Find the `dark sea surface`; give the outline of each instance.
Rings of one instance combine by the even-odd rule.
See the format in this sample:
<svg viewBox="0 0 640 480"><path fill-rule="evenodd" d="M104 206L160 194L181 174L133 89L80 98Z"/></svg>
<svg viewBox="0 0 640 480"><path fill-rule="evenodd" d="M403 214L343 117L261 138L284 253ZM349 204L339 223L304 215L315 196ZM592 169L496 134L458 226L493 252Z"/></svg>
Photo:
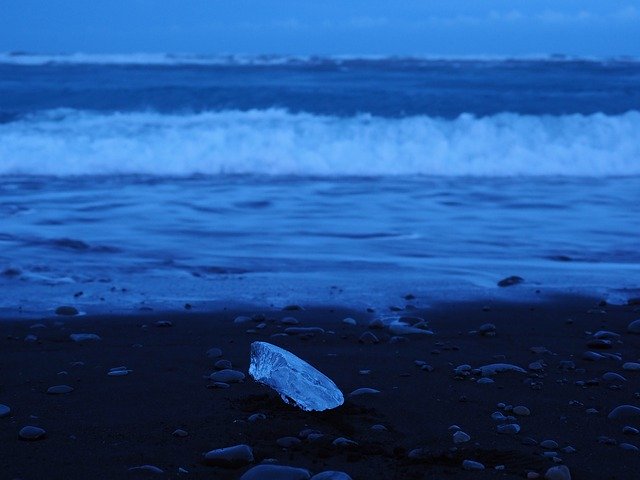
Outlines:
<svg viewBox="0 0 640 480"><path fill-rule="evenodd" d="M198 57L162 55L96 56L44 56L0 54L0 309L4 312L48 310L64 302L84 309L181 308L186 301L198 308L211 303L239 302L281 305L319 303L384 306L403 302L402 295L412 293L422 305L441 299L466 299L478 296L525 297L562 292L598 294L616 303L640 294L640 62L633 59L466 59L319 57ZM496 281L513 274L525 278L525 283L500 289Z"/></svg>

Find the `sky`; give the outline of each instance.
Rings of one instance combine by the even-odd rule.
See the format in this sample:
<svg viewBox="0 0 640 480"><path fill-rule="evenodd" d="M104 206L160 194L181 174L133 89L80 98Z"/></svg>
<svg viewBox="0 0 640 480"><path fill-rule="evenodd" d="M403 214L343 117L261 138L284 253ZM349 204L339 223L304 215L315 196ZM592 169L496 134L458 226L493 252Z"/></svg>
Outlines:
<svg viewBox="0 0 640 480"><path fill-rule="evenodd" d="M160 52L206 54L234 53L243 54L307 54L486 55L514 55L563 54L585 56L640 55L640 0L276 0L0 0L0 51L22 51L38 53L117 53Z"/></svg>

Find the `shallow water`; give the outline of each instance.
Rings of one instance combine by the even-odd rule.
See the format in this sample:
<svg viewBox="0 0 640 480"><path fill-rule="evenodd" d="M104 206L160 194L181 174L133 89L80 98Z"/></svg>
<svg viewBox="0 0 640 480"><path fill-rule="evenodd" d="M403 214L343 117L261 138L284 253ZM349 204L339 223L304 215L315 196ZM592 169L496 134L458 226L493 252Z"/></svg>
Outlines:
<svg viewBox="0 0 640 480"><path fill-rule="evenodd" d="M617 302L640 293L640 61L534 60L320 59L165 59L152 64L137 58L0 56L0 286L0 307L6 312L49 309L60 303L75 303L83 308L180 307L186 302L300 303L331 302L355 306L400 304L405 293L417 294L417 303L475 296L537 296L536 291L597 293ZM523 285L500 290L495 282L511 274L526 278Z"/></svg>

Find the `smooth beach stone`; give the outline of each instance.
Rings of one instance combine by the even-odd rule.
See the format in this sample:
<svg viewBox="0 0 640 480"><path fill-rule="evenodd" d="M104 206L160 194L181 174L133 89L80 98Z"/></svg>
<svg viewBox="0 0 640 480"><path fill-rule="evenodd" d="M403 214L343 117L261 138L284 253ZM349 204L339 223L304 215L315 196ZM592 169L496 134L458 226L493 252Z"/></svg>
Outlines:
<svg viewBox="0 0 640 480"><path fill-rule="evenodd" d="M25 426L19 431L18 435L19 439L29 441L33 441L38 440L43 438L46 434L45 430L41 428L33 426Z"/></svg>
<svg viewBox="0 0 640 480"><path fill-rule="evenodd" d="M245 379L245 375L241 372L236 370L229 369L225 369L212 373L209 378L214 382L233 383L237 383L241 382Z"/></svg>
<svg viewBox="0 0 640 480"><path fill-rule="evenodd" d="M509 276L499 281L497 284L500 287L507 287L519 284L525 281L524 280L523 278L518 276Z"/></svg>
<svg viewBox="0 0 640 480"><path fill-rule="evenodd" d="M0 404L0 418L6 417L10 415L11 411L11 409L9 406L2 404Z"/></svg>
<svg viewBox="0 0 640 480"><path fill-rule="evenodd" d="M640 408L635 406L629 405L620 405L612 410L608 415L608 419L613 420L636 419L640 419Z"/></svg>
<svg viewBox="0 0 640 480"><path fill-rule="evenodd" d="M602 378L605 382L610 383L623 383L627 381L628 380L624 377L614 372L607 372L602 375Z"/></svg>
<svg viewBox="0 0 640 480"><path fill-rule="evenodd" d="M640 434L640 430L634 427L629 426L625 426L624 428L623 426L622 432L627 435L636 435Z"/></svg>
<svg viewBox="0 0 640 480"><path fill-rule="evenodd" d="M252 423L257 421L264 420L267 418L265 414L260 413L256 413L251 415L250 415L247 420Z"/></svg>
<svg viewBox="0 0 640 480"><path fill-rule="evenodd" d="M318 327L287 327L284 332L288 335L321 335L325 333L325 329Z"/></svg>
<svg viewBox="0 0 640 480"><path fill-rule="evenodd" d="M552 450L557 449L559 445L558 444L558 443L552 440L545 440L541 442L540 441L540 446L545 449Z"/></svg>
<svg viewBox="0 0 640 480"><path fill-rule="evenodd" d="M207 357L212 358L217 358L222 357L223 353L221 349L216 347L211 347L206 353Z"/></svg>
<svg viewBox="0 0 640 480"><path fill-rule="evenodd" d="M389 430L383 425L379 424L375 424L370 427L371 430L378 432L384 432Z"/></svg>
<svg viewBox="0 0 640 480"><path fill-rule="evenodd" d="M583 353L582 357L584 360L591 361L598 361L608 357L605 357L607 356L591 351L587 351Z"/></svg>
<svg viewBox="0 0 640 480"><path fill-rule="evenodd" d="M549 468L545 474L545 480L571 480L571 476L570 471L568 467L564 465L560 465Z"/></svg>
<svg viewBox="0 0 640 480"><path fill-rule="evenodd" d="M276 442L278 446L282 447L283 448L290 448L295 447L301 444L301 440L299 438L295 437L287 436L288 437L284 437L278 438Z"/></svg>
<svg viewBox="0 0 640 480"><path fill-rule="evenodd" d="M544 365L542 361L536 361L534 362L533 362L528 365L528 369L534 371L538 372L544 370Z"/></svg>
<svg viewBox="0 0 640 480"><path fill-rule="evenodd" d="M348 439L344 437L337 437L331 444L337 447L348 448L358 447L356 446L360 445L356 442L352 440Z"/></svg>
<svg viewBox="0 0 640 480"><path fill-rule="evenodd" d="M339 471L325 471L317 474L312 477L311 476L311 480L353 480L347 473Z"/></svg>
<svg viewBox="0 0 640 480"><path fill-rule="evenodd" d="M481 471L485 469L485 467L482 463L470 460L464 460L462 465L463 469L473 471Z"/></svg>
<svg viewBox="0 0 640 480"><path fill-rule="evenodd" d="M286 403L291 403L306 411L322 411L338 407L344 403L344 396L333 381L309 364L286 350L265 342L252 342L251 347L251 353L249 373L256 381L268 386L276 391Z"/></svg>
<svg viewBox="0 0 640 480"><path fill-rule="evenodd" d="M377 318L372 320L368 323L368 328L373 329L383 329L385 326L383 319Z"/></svg>
<svg viewBox="0 0 640 480"><path fill-rule="evenodd" d="M526 373L526 370L518 366L510 364L502 363L492 364L483 366L479 368L482 376L492 376L498 373L509 372Z"/></svg>
<svg viewBox="0 0 640 480"><path fill-rule="evenodd" d="M492 379L487 377L483 377L483 378L478 379L476 383L479 384L492 384L496 382Z"/></svg>
<svg viewBox="0 0 640 480"><path fill-rule="evenodd" d="M478 333L484 336L489 336L496 333L496 326L492 323L485 323L478 328Z"/></svg>
<svg viewBox="0 0 640 480"><path fill-rule="evenodd" d="M294 317L289 316L287 317L283 317L279 322L280 324L287 325L297 325L300 323L299 320Z"/></svg>
<svg viewBox="0 0 640 480"><path fill-rule="evenodd" d="M348 317L346 319L345 317L342 321L343 324L348 325L355 326L357 323L355 319Z"/></svg>
<svg viewBox="0 0 640 480"><path fill-rule="evenodd" d="M636 451L634 452L640 451L640 449L636 446L632 444L626 443L620 443L619 446L621 448L628 451Z"/></svg>
<svg viewBox="0 0 640 480"><path fill-rule="evenodd" d="M159 320L155 322L155 326L158 327L163 328L172 327L173 325L173 323L171 321L167 320Z"/></svg>
<svg viewBox="0 0 640 480"><path fill-rule="evenodd" d="M347 396L352 397L353 397L365 395L373 395L381 393L379 392L381 391L371 388L363 387L365 388L359 388L353 391Z"/></svg>
<svg viewBox="0 0 640 480"><path fill-rule="evenodd" d="M430 330L419 328L403 322L397 320L390 323L388 327L389 331L394 335L433 335L433 332Z"/></svg>
<svg viewBox="0 0 640 480"><path fill-rule="evenodd" d="M65 316L73 316L78 315L79 311L74 307L72 306L58 306L55 311L56 315Z"/></svg>
<svg viewBox="0 0 640 480"><path fill-rule="evenodd" d="M379 340L377 336L371 332L364 332L358 339L359 343L366 344L375 344L379 343Z"/></svg>
<svg viewBox="0 0 640 480"><path fill-rule="evenodd" d="M240 478L240 480L309 480L311 477L309 470L287 466L273 465L262 464L254 467L245 472Z"/></svg>
<svg viewBox="0 0 640 480"><path fill-rule="evenodd" d="M163 475L164 471L158 467L151 465L142 465L140 466L132 467L128 469L128 473L129 472L135 475L148 475L146 474L155 475Z"/></svg>
<svg viewBox="0 0 640 480"><path fill-rule="evenodd" d="M188 436L188 432L182 429L177 429L171 434L175 437L178 437L183 438Z"/></svg>
<svg viewBox="0 0 640 480"><path fill-rule="evenodd" d="M227 360L222 359L215 362L214 367L218 370L232 369L232 363L228 360Z"/></svg>
<svg viewBox="0 0 640 480"><path fill-rule="evenodd" d="M234 320L234 324L241 324L249 322L252 320L251 317L245 316L237 316Z"/></svg>
<svg viewBox="0 0 640 480"><path fill-rule="evenodd" d="M600 330L593 334L593 337L597 339L615 340L620 339L621 335L610 331Z"/></svg>
<svg viewBox="0 0 640 480"><path fill-rule="evenodd" d="M117 368L112 368L107 374L108 376L115 377L127 376L128 374L132 372L132 370L130 370L125 367L115 367Z"/></svg>
<svg viewBox="0 0 640 480"><path fill-rule="evenodd" d="M640 363L634 362L627 362L622 365L622 369L628 371L640 371Z"/></svg>
<svg viewBox="0 0 640 480"><path fill-rule="evenodd" d="M70 386L66 385L58 385L50 387L47 390L47 394L66 394L70 393L74 391L74 388Z"/></svg>
<svg viewBox="0 0 640 480"><path fill-rule="evenodd" d="M79 333L75 334L71 334L69 338L73 341L79 343L85 342L100 341L101 339L100 335L94 334Z"/></svg>
<svg viewBox="0 0 640 480"><path fill-rule="evenodd" d="M531 412L530 411L527 407L523 406L517 406L513 408L513 412L515 415L522 416L529 416Z"/></svg>
<svg viewBox="0 0 640 480"><path fill-rule="evenodd" d="M636 334L640 334L640 319L636 319L636 320L632 322L628 325L627 330L630 333Z"/></svg>
<svg viewBox="0 0 640 480"><path fill-rule="evenodd" d="M509 424L499 425L497 427L497 432L501 434L512 434L510 435L516 434L520 432L520 425L511 423L513 424Z"/></svg>
<svg viewBox="0 0 640 480"><path fill-rule="evenodd" d="M454 443L457 444L465 443L470 441L471 437L463 431L459 430L454 433L452 438Z"/></svg>
<svg viewBox="0 0 640 480"><path fill-rule="evenodd" d="M32 334L29 334L25 336L24 341L28 343L33 343L37 341L38 341L38 337L36 335Z"/></svg>
<svg viewBox="0 0 640 480"><path fill-rule="evenodd" d="M591 349L595 349L600 350L609 349L613 348L613 344L610 340L602 339L593 339L587 343L587 347Z"/></svg>
<svg viewBox="0 0 640 480"><path fill-rule="evenodd" d="M241 444L234 446L213 450L204 454L204 462L209 465L230 468L236 468L253 462L254 458L252 449L247 445Z"/></svg>

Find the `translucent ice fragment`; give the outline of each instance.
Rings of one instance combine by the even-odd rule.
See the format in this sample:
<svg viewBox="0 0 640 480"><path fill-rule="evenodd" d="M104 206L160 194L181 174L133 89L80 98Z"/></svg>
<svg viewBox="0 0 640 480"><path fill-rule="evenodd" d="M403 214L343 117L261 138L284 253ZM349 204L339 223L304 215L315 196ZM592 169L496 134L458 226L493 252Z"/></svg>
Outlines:
<svg viewBox="0 0 640 480"><path fill-rule="evenodd" d="M266 385L277 391L286 403L291 403L306 411L322 411L340 406L344 401L343 395L333 381L307 363L291 353L277 346L264 342L253 342L251 346L251 361L248 373L258 382Z"/></svg>

